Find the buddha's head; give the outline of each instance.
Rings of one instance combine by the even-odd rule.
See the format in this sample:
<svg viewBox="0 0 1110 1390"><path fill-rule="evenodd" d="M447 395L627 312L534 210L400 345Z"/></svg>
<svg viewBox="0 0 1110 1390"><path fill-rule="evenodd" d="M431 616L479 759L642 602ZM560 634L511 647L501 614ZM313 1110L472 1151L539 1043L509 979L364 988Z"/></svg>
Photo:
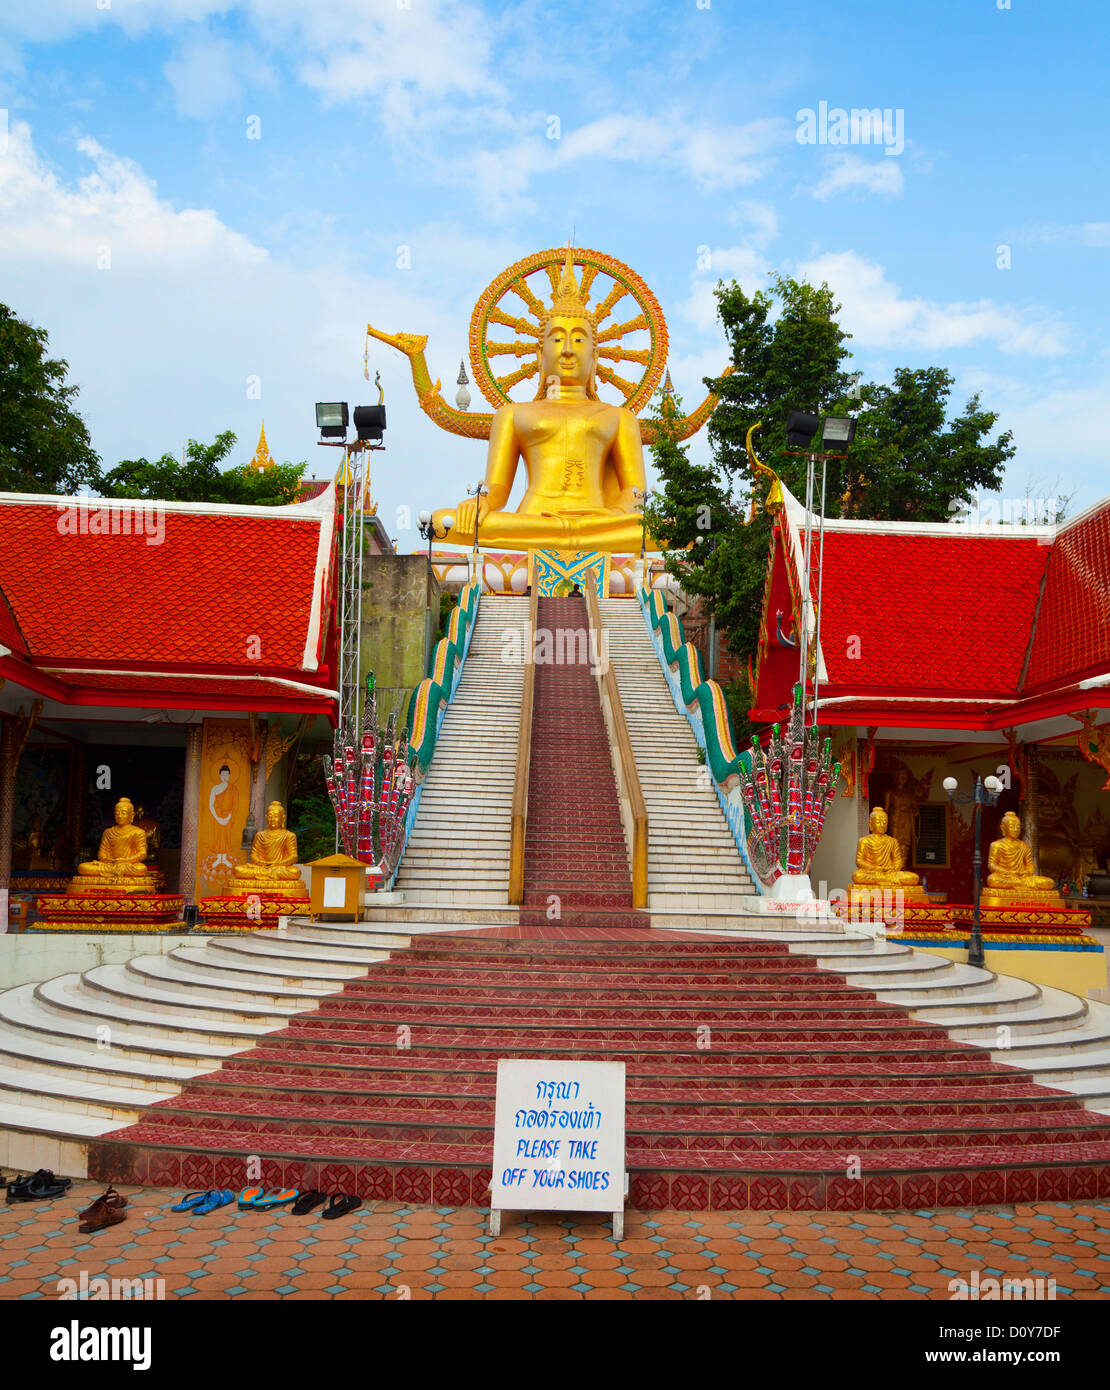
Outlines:
<svg viewBox="0 0 1110 1390"><path fill-rule="evenodd" d="M875 834L885 835L888 827L888 818L886 812L880 807L876 807L871 811L868 823L870 831Z"/></svg>
<svg viewBox="0 0 1110 1390"><path fill-rule="evenodd" d="M141 822L145 819L146 813L145 808L141 803L135 807L135 819L137 822Z"/></svg>
<svg viewBox="0 0 1110 1390"><path fill-rule="evenodd" d="M1019 817L1013 811L1009 811L1001 817L1000 827L1004 836L1011 839L1017 839L1020 835L1021 825Z"/></svg>
<svg viewBox="0 0 1110 1390"><path fill-rule="evenodd" d="M907 771L903 768L899 768L895 773L894 780L894 784L897 789L902 789L906 786L908 778Z"/></svg>
<svg viewBox="0 0 1110 1390"><path fill-rule="evenodd" d="M284 828L285 824L285 812L284 808L280 802L274 801L267 807L266 814L266 824L269 829L277 829Z"/></svg>
<svg viewBox="0 0 1110 1390"><path fill-rule="evenodd" d="M563 273L540 334L538 361L540 382L537 399L546 395L548 382L553 376L563 386L584 388L587 397L597 399L596 377L598 354L596 319L589 309L574 274L572 249L568 246Z"/></svg>
<svg viewBox="0 0 1110 1390"><path fill-rule="evenodd" d="M123 797L116 803L114 814L115 823L119 826L131 825L135 817L135 809L130 799Z"/></svg>

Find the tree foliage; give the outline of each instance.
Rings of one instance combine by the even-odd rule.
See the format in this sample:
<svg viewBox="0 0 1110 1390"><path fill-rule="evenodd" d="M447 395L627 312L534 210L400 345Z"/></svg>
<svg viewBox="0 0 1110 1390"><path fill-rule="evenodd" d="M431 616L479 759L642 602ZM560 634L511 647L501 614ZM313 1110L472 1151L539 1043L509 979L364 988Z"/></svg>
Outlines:
<svg viewBox="0 0 1110 1390"><path fill-rule="evenodd" d="M224 430L209 445L190 438L185 447L183 460L168 452L152 462L144 458L123 461L104 476L101 489L105 497L172 501L262 505L277 505L297 501L306 464L277 464L263 472L236 467L221 468L236 444L236 433Z"/></svg>
<svg viewBox="0 0 1110 1390"><path fill-rule="evenodd" d="M1009 430L992 438L998 418L973 395L957 415L949 413L953 378L945 368L896 369L891 384L863 383L849 372L848 336L836 322L840 307L828 285L815 286L780 276L767 291L748 296L736 282L717 286L718 311L731 348L733 373L705 383L721 398L708 426L713 459L708 466L696 465L666 427L666 412L655 415L660 424L651 450L663 488L649 506L649 530L668 551L667 566L689 592L700 595L732 651L743 660L756 652L771 525L762 507L768 484L753 478L744 440L751 424L763 422L755 443L758 456L775 470L794 495L805 500L806 459L786 451L786 421L790 409L803 409L823 417L853 414L859 422L848 458L827 461L826 516L872 519L946 521L980 489L996 490L1015 448ZM742 693L732 692L734 712L744 707ZM820 503L820 471L818 467L815 506Z"/></svg>
<svg viewBox="0 0 1110 1390"><path fill-rule="evenodd" d="M65 384L68 362L47 357L48 333L19 318L8 306L0 303L0 491L70 495L83 486L95 489L100 479L99 459L92 447L87 426L71 405L80 388Z"/></svg>

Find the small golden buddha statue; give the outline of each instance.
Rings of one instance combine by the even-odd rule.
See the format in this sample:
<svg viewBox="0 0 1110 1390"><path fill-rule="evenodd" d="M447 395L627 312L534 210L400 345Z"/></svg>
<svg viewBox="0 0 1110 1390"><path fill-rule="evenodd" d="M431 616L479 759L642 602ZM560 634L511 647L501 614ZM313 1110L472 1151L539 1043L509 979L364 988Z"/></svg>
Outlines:
<svg viewBox="0 0 1110 1390"><path fill-rule="evenodd" d="M534 400L504 405L494 415L490 431L485 483L489 493L434 512L434 522L441 529L447 516L452 516L452 541L473 543L477 521L479 542L518 550L532 548L639 552L643 536L635 492L647 488L639 423L630 408L600 401L597 386L599 342L596 315L589 310L574 275L572 251L569 247L561 278L538 338L539 392ZM505 511L521 459L528 473L528 487L517 511Z"/></svg>
<svg viewBox="0 0 1110 1390"><path fill-rule="evenodd" d="M927 896L921 886L919 876L904 869L904 856L899 842L888 833L888 816L882 808L876 807L871 810L868 824L870 833L859 840L856 857L856 870L853 875L849 897L868 897L874 889L903 892L905 901L927 902Z"/></svg>
<svg viewBox="0 0 1110 1390"><path fill-rule="evenodd" d="M1021 824L1017 814L1011 811L1003 815L1000 823L1001 837L989 846L986 888L980 900L984 906L1015 907L1028 903L1056 908L1064 907L1063 900L1057 892L1052 878L1036 874L1031 846L1020 838Z"/></svg>
<svg viewBox="0 0 1110 1390"><path fill-rule="evenodd" d="M286 814L281 802L273 801L266 810L266 828L255 834L248 863L235 866L232 871L232 892L235 897L251 893L301 898L307 895L297 864L297 843L295 834L286 828Z"/></svg>
<svg viewBox="0 0 1110 1390"><path fill-rule="evenodd" d="M71 882L70 891L79 893L120 892L154 892L160 885L161 876L149 868L146 862L148 854L146 833L134 823L135 809L129 798L123 797L115 804L114 823L103 832L96 860L78 864L78 877Z"/></svg>
<svg viewBox="0 0 1110 1390"><path fill-rule="evenodd" d="M884 809L888 817L890 833L898 842L905 860L910 857L916 823L918 803L915 783L911 782L908 772L903 766L895 771L893 784L888 790L884 799Z"/></svg>

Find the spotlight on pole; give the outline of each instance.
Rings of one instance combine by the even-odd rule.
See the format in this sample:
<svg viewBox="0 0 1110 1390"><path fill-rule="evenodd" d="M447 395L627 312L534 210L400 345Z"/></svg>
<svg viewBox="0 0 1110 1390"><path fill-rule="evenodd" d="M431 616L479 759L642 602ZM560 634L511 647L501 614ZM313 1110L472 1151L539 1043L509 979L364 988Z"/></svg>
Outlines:
<svg viewBox="0 0 1110 1390"><path fill-rule="evenodd" d="M787 416L787 444L792 448L808 451L820 424L818 415L792 409Z"/></svg>
<svg viewBox="0 0 1110 1390"><path fill-rule="evenodd" d="M317 426L323 438L345 440L349 418L349 411L347 402L332 402L322 403L318 402L315 407Z"/></svg>
<svg viewBox="0 0 1110 1390"><path fill-rule="evenodd" d="M856 428L856 419L849 417L829 417L824 421L823 440L823 450L831 452L846 452L853 440Z"/></svg>
<svg viewBox="0 0 1110 1390"><path fill-rule="evenodd" d="M353 419L358 441L363 444L380 445L383 439L383 433L386 426L386 413L384 404L354 407Z"/></svg>

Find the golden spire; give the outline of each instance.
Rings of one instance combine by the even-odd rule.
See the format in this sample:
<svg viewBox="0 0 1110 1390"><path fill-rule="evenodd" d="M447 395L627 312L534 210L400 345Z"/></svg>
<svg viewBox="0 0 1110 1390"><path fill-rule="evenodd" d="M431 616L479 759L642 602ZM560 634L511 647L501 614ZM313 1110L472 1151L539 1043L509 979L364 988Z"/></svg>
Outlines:
<svg viewBox="0 0 1110 1390"><path fill-rule="evenodd" d="M275 466L275 461L270 451L266 440L263 420L257 447L253 457L246 467L246 471L264 472Z"/></svg>
<svg viewBox="0 0 1110 1390"><path fill-rule="evenodd" d="M564 267L547 316L564 315L586 318L596 328L596 316L587 308L587 296L582 294L574 273L573 250L568 241Z"/></svg>

